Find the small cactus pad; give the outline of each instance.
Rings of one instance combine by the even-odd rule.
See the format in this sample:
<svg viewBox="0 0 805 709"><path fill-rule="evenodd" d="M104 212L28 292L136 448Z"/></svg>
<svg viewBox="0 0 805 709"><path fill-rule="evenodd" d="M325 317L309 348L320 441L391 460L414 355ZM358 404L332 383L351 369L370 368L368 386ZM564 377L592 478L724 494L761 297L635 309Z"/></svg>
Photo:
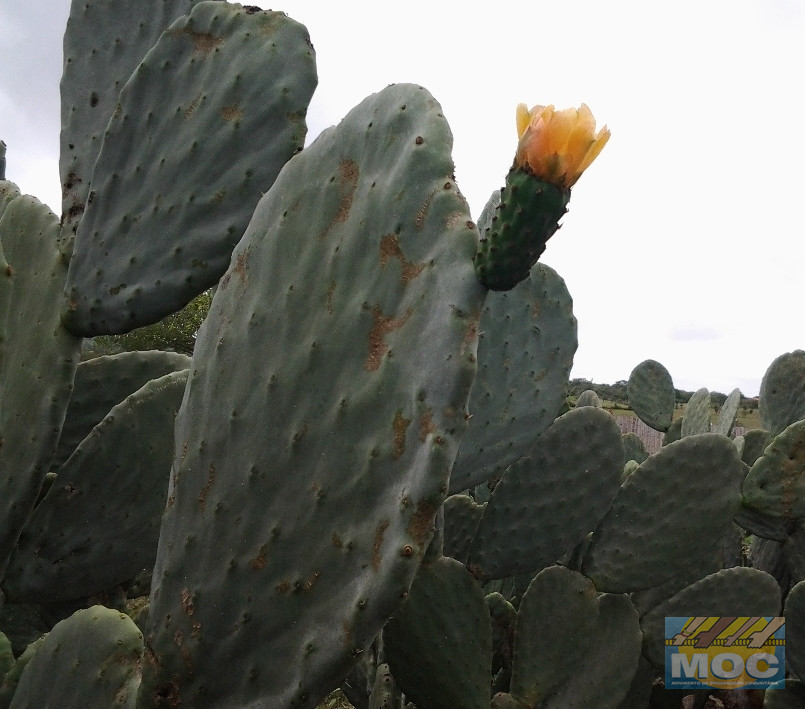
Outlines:
<svg viewBox="0 0 805 709"><path fill-rule="evenodd" d="M607 511L619 488L624 461L620 430L611 415L594 406L572 410L558 418L538 439L528 455L510 466L494 490L486 507L469 552L468 565L479 578L501 578L524 572L534 572L554 562L576 546L598 523Z"/></svg>
<svg viewBox="0 0 805 709"><path fill-rule="evenodd" d="M626 461L633 461L640 464L646 460L649 455L641 438L635 432L628 432L622 435L622 439L624 447Z"/></svg>
<svg viewBox="0 0 805 709"><path fill-rule="evenodd" d="M756 569L737 567L719 571L703 578L655 606L640 618L644 637L643 654L657 667L663 667L665 660L665 617L696 617L725 616L729 617L780 616L782 600L779 587L770 575Z"/></svg>
<svg viewBox="0 0 805 709"><path fill-rule="evenodd" d="M110 121L91 177L90 196L77 233L66 286L65 323L73 332L87 336L125 332L156 321L180 309L221 277L262 193L270 187L284 163L302 147L306 133L305 114L316 83L315 60L306 29L280 12L260 11L221 2L202 2L168 28L126 82Z"/></svg>
<svg viewBox="0 0 805 709"><path fill-rule="evenodd" d="M625 595L598 594L592 583L580 574L561 566L554 566L543 570L534 578L520 603L515 630L513 665L510 691L513 696L528 706L549 709L563 709L567 707L593 707L604 709L616 707L628 691L638 663L642 639L636 610Z"/></svg>
<svg viewBox="0 0 805 709"><path fill-rule="evenodd" d="M720 408L717 421L712 431L725 436L730 436L735 422L741 399L741 394L740 389L735 388L727 397L724 403Z"/></svg>
<svg viewBox="0 0 805 709"><path fill-rule="evenodd" d="M654 360L648 359L637 365L631 372L627 386L627 395L630 406L638 417L653 429L666 432L671 424L675 405L675 391L671 375L662 364Z"/></svg>
<svg viewBox="0 0 805 709"><path fill-rule="evenodd" d="M32 197L20 195L13 183L0 182L0 323L0 440L2 447L0 458L0 576L21 528L32 509L54 453L68 402L79 357L81 340L67 332L59 322L59 304L66 274L56 243L60 222L50 209Z"/></svg>
<svg viewBox="0 0 805 709"><path fill-rule="evenodd" d="M767 446L772 442L774 435L767 431L762 429L754 429L746 431L743 435L744 443L743 451L741 451L741 458L750 468L763 453Z"/></svg>
<svg viewBox="0 0 805 709"><path fill-rule="evenodd" d="M391 673L388 663L381 663L377 668L374 682L374 686L368 701L368 709L403 709L402 700L402 693L395 681Z"/></svg>
<svg viewBox="0 0 805 709"><path fill-rule="evenodd" d="M479 505L470 497L466 495L452 495L445 500L444 507L444 555L465 562L472 541L484 510L485 505Z"/></svg>
<svg viewBox="0 0 805 709"><path fill-rule="evenodd" d="M462 563L443 556L432 563L425 563L420 567L407 599L383 629L384 649L395 679L406 696L415 703L418 709L442 709L446 707L462 707L466 709L487 709L490 700L489 681L491 670L492 642L489 612L480 586Z"/></svg>
<svg viewBox="0 0 805 709"><path fill-rule="evenodd" d="M98 593L132 578L144 569L151 569L155 559L162 513L164 509L171 463L174 451L173 423L182 400L188 374L187 370L169 374L149 382L113 408L78 447L60 470L56 482L35 510L22 533L9 565L4 585L7 596L18 601L48 602L73 599Z"/></svg>
<svg viewBox="0 0 805 709"><path fill-rule="evenodd" d="M340 681L403 600L434 533L433 520L446 495L449 475L466 422L466 406L476 369L477 327L486 290L476 281L471 258L478 234L453 179L452 136L439 104L422 86L394 85L369 97L287 164L261 202L221 284L198 336L186 396L176 422L176 453L152 587L144 691L147 696L167 693L198 709L223 705L313 708Z"/></svg>
<svg viewBox="0 0 805 709"><path fill-rule="evenodd" d="M162 33L175 19L189 12L196 0L139 0L135 3L123 3L112 0L87 0L72 3L63 42L64 69L60 86L62 123L60 161L63 225L61 236L61 248L69 259L75 234L89 195L91 173L99 152L106 127L115 109L120 91L132 72Z"/></svg>
<svg viewBox="0 0 805 709"><path fill-rule="evenodd" d="M678 574L697 559L713 554L740 505L740 486L743 475L743 466L731 441L716 433L687 437L665 447L650 457L624 482L609 511L597 528L583 563L583 569L600 591L625 592L643 589L660 584Z"/></svg>
<svg viewBox="0 0 805 709"><path fill-rule="evenodd" d="M478 374L472 389L469 406L470 420L450 481L450 493L461 492L503 472L506 467L526 453L539 435L552 424L565 399L565 392L577 345L577 323L572 310L572 300L563 280L549 267L537 263L528 278L510 291L503 293L489 293L485 302L479 327L478 358Z"/></svg>
<svg viewBox="0 0 805 709"><path fill-rule="evenodd" d="M796 350L777 357L768 368L762 380L759 395L759 414L762 427L776 436L791 424L805 417L805 350Z"/></svg>
<svg viewBox="0 0 805 709"><path fill-rule="evenodd" d="M474 260L479 280L491 290L509 290L528 277L529 272L545 249L547 240L559 229L559 221L566 212L571 189L562 189L539 179L525 170L513 167L508 174L493 216L481 233L481 238Z"/></svg>
<svg viewBox="0 0 805 709"><path fill-rule="evenodd" d="M744 505L766 515L788 519L797 519L805 517L805 419L791 425L774 438L761 457L757 459L746 476L743 485Z"/></svg>
<svg viewBox="0 0 805 709"><path fill-rule="evenodd" d="M23 671L10 705L11 709L37 709L47 707L85 707L89 709L116 707L134 709L139 684L143 650L142 634L131 619L123 613L100 606L94 606L77 612L67 619L58 623L45 638Z"/></svg>
<svg viewBox="0 0 805 709"><path fill-rule="evenodd" d="M110 409L149 381L169 373L189 368L191 359L185 355L172 352L155 351L128 352L97 357L80 363L76 371L73 392L68 405L56 453L50 467L53 472L60 467L95 426L109 413Z"/></svg>
<svg viewBox="0 0 805 709"><path fill-rule="evenodd" d="M681 437L702 434L710 432L710 413L711 399L709 390L705 388L701 388L695 392L690 398L686 406L681 426Z"/></svg>
<svg viewBox="0 0 805 709"><path fill-rule="evenodd" d="M598 408L603 408L603 402L594 390L586 390L579 395L575 406L578 408L585 406L592 406Z"/></svg>

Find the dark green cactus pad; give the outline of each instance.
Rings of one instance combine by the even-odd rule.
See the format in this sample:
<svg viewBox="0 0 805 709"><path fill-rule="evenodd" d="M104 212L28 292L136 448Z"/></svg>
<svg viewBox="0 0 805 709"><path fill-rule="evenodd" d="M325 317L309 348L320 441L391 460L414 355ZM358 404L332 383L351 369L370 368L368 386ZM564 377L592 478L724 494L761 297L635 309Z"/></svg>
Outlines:
<svg viewBox="0 0 805 709"><path fill-rule="evenodd" d="M15 664L15 660L10 640L8 638L4 633L0 632L0 682Z"/></svg>
<svg viewBox="0 0 805 709"><path fill-rule="evenodd" d="M770 432L762 429L754 429L746 431L743 435L744 447L740 457L750 468L763 453L766 448L772 441L774 437Z"/></svg>
<svg viewBox="0 0 805 709"><path fill-rule="evenodd" d="M465 562L472 541L484 510L485 505L479 505L470 497L466 495L452 495L445 500L444 507L444 555Z"/></svg>
<svg viewBox="0 0 805 709"><path fill-rule="evenodd" d="M722 569L722 567L715 555L685 569L683 572L669 580L650 588L639 591L632 592L629 597L641 616L653 608L699 580Z"/></svg>
<svg viewBox="0 0 805 709"><path fill-rule="evenodd" d="M762 538L784 542L793 531L796 523L794 520L766 515L742 504L735 516L735 522L749 533Z"/></svg>
<svg viewBox="0 0 805 709"><path fill-rule="evenodd" d="M69 618L57 624L45 638L23 671L10 705L11 709L40 709L44 707L80 707L90 709L108 709L112 707L134 708L139 682L143 651L142 635L128 615L100 606L94 607L78 611Z"/></svg>
<svg viewBox="0 0 805 709"><path fill-rule="evenodd" d="M768 368L762 380L759 395L759 413L762 427L776 435L793 423L805 418L805 350L797 350L778 356Z"/></svg>
<svg viewBox="0 0 805 709"><path fill-rule="evenodd" d="M678 440L681 438L681 431L683 418L680 418L673 421L663 436L662 446L665 446Z"/></svg>
<svg viewBox="0 0 805 709"><path fill-rule="evenodd" d="M763 709L801 709L805 704L805 683L799 680L788 678L785 682L785 687L773 688L766 689L764 696Z"/></svg>
<svg viewBox="0 0 805 709"><path fill-rule="evenodd" d="M18 655L24 651L27 646L49 630L54 623L45 618L45 610L41 605L21 603L6 602L0 610L0 626L11 642L14 654Z"/></svg>
<svg viewBox="0 0 805 709"><path fill-rule="evenodd" d="M438 103L423 87L396 84L368 98L291 161L262 200L223 280L197 339L187 394L176 423L176 455L153 580L144 697L165 693L199 709L224 704L312 707L344 678L355 657L368 646L405 596L434 533L433 521L446 496L449 475L466 422L466 406L476 367L476 335L485 289L476 281L471 258L478 236L464 200L452 179L451 135ZM181 655L176 653L176 635L182 638Z"/></svg>
<svg viewBox="0 0 805 709"><path fill-rule="evenodd" d="M593 707L604 709L616 707L628 690L638 665L642 640L637 613L627 596L604 594L599 596L591 582L580 574L560 566L555 566L543 570L533 579L520 604L515 631L513 666L510 693L527 706L548 709L564 709L568 707Z"/></svg>
<svg viewBox="0 0 805 709"><path fill-rule="evenodd" d="M264 12L234 4L205 1L170 26L144 58L122 90L94 167L86 208L78 228L66 287L65 322L74 333L90 336L126 332L177 311L205 289L216 283L227 267L234 246L242 236L261 194L268 190L282 166L303 146L306 131L305 114L316 83L314 54L306 29L280 12Z"/></svg>
<svg viewBox="0 0 805 709"><path fill-rule="evenodd" d="M564 401L567 383L577 345L577 322L572 311L572 300L564 282L554 270L538 263L532 270L529 278L507 293L489 293L481 316L478 347L478 375L472 389L469 406L469 426L451 476L450 493L456 493L475 486L502 472L529 449L539 435L552 424Z"/></svg>
<svg viewBox="0 0 805 709"><path fill-rule="evenodd" d="M594 407L581 407L561 416L542 434L526 457L512 464L506 471L490 497L471 546L467 562L470 569L481 579L500 578L526 572L535 572L554 562L576 546L598 523L607 511L619 488L624 462L620 430L611 415Z"/></svg>
<svg viewBox="0 0 805 709"><path fill-rule="evenodd" d="M645 461L649 455L640 437L635 432L628 432L622 435L622 440L624 448L626 461L634 461L639 464Z"/></svg>
<svg viewBox="0 0 805 709"><path fill-rule="evenodd" d="M786 619L786 658L787 664L799 680L804 681L805 675L805 581L801 581L792 587L785 601L784 615Z"/></svg>
<svg viewBox="0 0 805 709"><path fill-rule="evenodd" d="M71 254L74 237L89 196L91 172L99 153L104 133L117 104L120 91L132 72L162 33L175 19L189 12L197 0L139 0L135 3L122 3L115 0L81 0L72 3L63 42L64 68L60 87L62 128L61 132L60 173L63 191L61 247L67 257Z"/></svg>
<svg viewBox="0 0 805 709"><path fill-rule="evenodd" d="M657 673L652 665L641 655L638 662L637 669L633 678L630 686L626 694L617 706L617 709L644 709L648 708L654 682Z"/></svg>
<svg viewBox="0 0 805 709"><path fill-rule="evenodd" d="M638 417L653 429L666 432L671 424L675 405L675 391L671 375L662 364L654 360L648 359L637 365L631 372L627 386L627 395L630 406Z"/></svg>
<svg viewBox="0 0 805 709"><path fill-rule="evenodd" d="M493 591L484 598L488 608L492 633L492 670L493 676L502 670L511 670L513 651L514 632L517 618L517 612L513 605L501 594Z"/></svg>
<svg viewBox="0 0 805 709"><path fill-rule="evenodd" d="M663 667L665 660L665 617L722 616L779 616L781 609L781 597L780 590L774 578L765 572L749 568L737 567L719 571L696 582L654 607L642 616L640 621L644 637L643 654L657 667ZM789 626L785 635L789 636Z"/></svg>
<svg viewBox="0 0 805 709"><path fill-rule="evenodd" d="M56 245L60 221L47 207L32 197L20 195L13 184L0 182L3 209L0 218L0 253L3 261L0 273L0 314L2 318L0 344L0 437L3 446L0 461L0 577L21 528L34 505L56 447L78 362L81 340L67 332L59 322L59 307L66 271Z"/></svg>
<svg viewBox="0 0 805 709"><path fill-rule="evenodd" d="M155 559L162 513L164 509L171 464L174 452L173 422L182 400L188 373L186 369L152 380L113 408L78 447L60 470L57 481L35 510L22 533L9 565L3 587L10 600L50 602L89 596L131 579L144 569L151 569Z"/></svg>
<svg viewBox="0 0 805 709"><path fill-rule="evenodd" d="M767 516L795 519L805 517L805 419L792 424L777 436L752 466L743 483L743 504Z"/></svg>
<svg viewBox="0 0 805 709"><path fill-rule="evenodd" d="M596 530L582 567L600 591L627 592L649 588L670 579L695 562L714 553L740 504L740 486L743 475L742 464L731 441L717 433L686 437L665 447L647 459L623 484L609 511Z"/></svg>
<svg viewBox="0 0 805 709"><path fill-rule="evenodd" d="M487 709L490 701L492 642L489 612L480 586L463 564L451 558L444 557L421 566L406 601L383 629L384 648L393 676L407 698L414 702L418 709L442 709L446 707L463 707L467 709Z"/></svg>
<svg viewBox="0 0 805 709"><path fill-rule="evenodd" d="M719 410L717 421L712 430L716 433L719 433L726 436L730 436L735 422L741 399L741 394L740 389L735 388L727 397L724 403Z"/></svg>
<svg viewBox="0 0 805 709"><path fill-rule="evenodd" d="M592 406L598 408L603 408L603 402L595 391L591 390L586 390L579 395L575 406L578 408L584 406Z"/></svg>
<svg viewBox="0 0 805 709"><path fill-rule="evenodd" d="M531 269L545 249L547 240L557 231L561 217L567 212L567 204L570 198L570 188L562 189L550 183L542 181L524 169L512 168L508 174L493 216L481 232L481 238L474 260L479 280L490 289L501 291L509 290L527 278Z"/></svg>
<svg viewBox="0 0 805 709"><path fill-rule="evenodd" d="M97 357L79 364L75 375L73 392L68 405L57 449L50 467L53 472L60 467L96 425L109 413L110 409L151 380L169 373L189 368L191 359L181 353L154 351L130 352Z"/></svg>
<svg viewBox="0 0 805 709"><path fill-rule="evenodd" d="M752 567L765 572L774 577L784 595L789 591L792 585L790 574L784 550L786 543L762 538L752 538L749 550L749 561Z"/></svg>
<svg viewBox="0 0 805 709"><path fill-rule="evenodd" d="M694 393L690 398L685 408L684 415L682 421L680 435L682 437L702 434L710 432L710 413L711 399L709 390L705 388L701 388Z"/></svg>

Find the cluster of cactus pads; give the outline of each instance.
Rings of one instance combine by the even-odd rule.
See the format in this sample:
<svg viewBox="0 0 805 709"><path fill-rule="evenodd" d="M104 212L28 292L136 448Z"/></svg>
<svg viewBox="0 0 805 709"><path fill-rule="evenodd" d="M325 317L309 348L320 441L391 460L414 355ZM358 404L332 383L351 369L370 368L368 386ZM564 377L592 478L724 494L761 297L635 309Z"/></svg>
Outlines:
<svg viewBox="0 0 805 709"><path fill-rule="evenodd" d="M675 423L672 377L654 360L638 364L629 380L629 397L636 414L665 435L665 445L653 456L620 429L591 392L569 410L564 397L578 338L570 295L557 273L538 262L509 290L491 291L476 278L476 252L487 231L506 232L498 195L475 224L453 177L450 129L437 101L422 86L394 84L369 97L304 149L306 110L317 81L314 52L305 28L282 13L222 2L74 0L65 36L61 142L62 218L3 178L0 191L0 707L216 707L313 708L338 686L357 709L388 707L533 709L679 707L686 692L662 688L664 617L696 615L785 616L789 678L785 689L767 690L764 707L802 707L805 698L805 584L805 351L784 354L767 371L761 390L762 429L731 438L740 394L731 395L711 431L707 390L698 391ZM83 338L125 332L171 314L212 284L218 287L191 358L168 352L127 353L80 361Z"/></svg>

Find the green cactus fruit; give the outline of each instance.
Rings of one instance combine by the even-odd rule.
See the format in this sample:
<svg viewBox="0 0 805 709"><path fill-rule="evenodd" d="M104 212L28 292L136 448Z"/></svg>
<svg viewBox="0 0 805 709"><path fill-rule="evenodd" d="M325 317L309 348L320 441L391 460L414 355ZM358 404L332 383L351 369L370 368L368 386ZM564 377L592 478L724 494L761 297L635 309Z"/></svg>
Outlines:
<svg viewBox="0 0 805 709"><path fill-rule="evenodd" d="M179 309L220 279L262 193L269 189L282 166L303 146L306 130L305 115L316 81L314 54L306 29L283 14L219 2L201 2L187 16L177 19L160 37L122 89L92 172L89 197L78 229L67 282L64 321L73 332L89 336L120 333L154 322Z"/></svg>
<svg viewBox="0 0 805 709"><path fill-rule="evenodd" d="M469 426L451 475L450 493L457 493L477 485L497 475L526 452L542 432L552 424L564 402L565 392L577 345L577 323L572 311L572 300L563 280L549 267L538 263L532 270L529 278L507 293L488 293L481 316L478 346L478 374L471 393L469 407Z"/></svg>
<svg viewBox="0 0 805 709"><path fill-rule="evenodd" d="M63 187L61 248L68 260L72 250L73 240L90 192L90 178L108 122L116 107L120 90L136 67L161 34L175 19L189 12L197 0L142 0L133 4L102 0L72 2L63 41L64 69L60 86L62 126L60 144L60 174Z"/></svg>
<svg viewBox="0 0 805 709"><path fill-rule="evenodd" d="M60 325L58 313L66 272L56 245L60 221L48 208L33 197L21 196L13 184L0 182L2 214L0 218L0 282L0 392L0 440L3 446L0 461L0 577L23 525L35 503L55 450L70 394L74 375L79 358L81 339L70 334Z"/></svg>
<svg viewBox="0 0 805 709"><path fill-rule="evenodd" d="M35 655L45 640L45 636L42 636L29 644L19 656L14 664L11 668L5 675L0 682L0 709L8 709L12 701L21 677L28 664Z"/></svg>
<svg viewBox="0 0 805 709"><path fill-rule="evenodd" d="M628 432L622 435L622 440L624 447L626 461L634 461L639 464L645 461L649 455L641 438L635 432Z"/></svg>
<svg viewBox="0 0 805 709"><path fill-rule="evenodd" d="M744 447L741 453L741 458L748 466L752 466L763 453L766 448L772 441L774 437L770 432L762 429L754 429L746 431L743 435L744 441Z"/></svg>
<svg viewBox="0 0 805 709"><path fill-rule="evenodd" d="M85 707L89 709L107 709L111 707L134 708L139 683L143 652L143 636L128 615L100 606L95 606L77 612L67 619L58 623L46 637L23 671L9 709L32 709L42 707Z"/></svg>
<svg viewBox="0 0 805 709"><path fill-rule="evenodd" d="M607 511L619 488L624 462L620 431L612 416L601 409L582 406L563 415L537 439L529 454L509 467L490 497L470 548L467 565L479 579L500 578L526 572L534 572L554 562L577 545L597 524Z"/></svg>
<svg viewBox="0 0 805 709"><path fill-rule="evenodd" d="M188 369L192 360L181 353L156 351L127 352L97 357L79 364L75 375L73 392L68 405L56 452L50 467L53 472L61 466L90 432L109 412L111 408L151 380L172 372Z"/></svg>
<svg viewBox="0 0 805 709"><path fill-rule="evenodd" d="M662 446L665 446L678 440L682 437L681 430L683 421L683 417L673 421L663 436Z"/></svg>
<svg viewBox="0 0 805 709"><path fill-rule="evenodd" d="M665 617L720 616L779 616L781 608L781 593L776 581L767 573L751 568L737 567L718 571L699 580L660 603L641 616L640 622L644 637L643 654L659 669L665 664ZM790 634L787 626L786 635Z"/></svg>
<svg viewBox="0 0 805 709"><path fill-rule="evenodd" d="M675 404L675 391L671 375L662 364L654 360L648 359L637 365L631 372L627 386L627 395L630 406L638 417L653 429L665 432L671 426Z"/></svg>
<svg viewBox="0 0 805 709"><path fill-rule="evenodd" d="M741 394L740 389L735 388L727 397L724 403L720 408L717 421L713 428L713 432L726 436L730 436L735 422L741 399Z"/></svg>
<svg viewBox="0 0 805 709"><path fill-rule="evenodd" d="M599 596L591 582L580 574L560 566L545 568L533 579L519 606L515 632L513 666L510 693L527 706L548 709L563 709L567 707L593 707L604 709L616 707L629 689L638 664L642 640L637 613L627 596L606 594ZM612 637L619 639L616 643L607 640Z"/></svg>
<svg viewBox="0 0 805 709"><path fill-rule="evenodd" d="M463 707L467 709L485 709L489 706L492 645L490 618L482 589L463 564L453 559L444 557L421 566L405 602L386 625L383 632L385 652L394 678L408 699L412 700L419 709L442 709L446 707Z"/></svg>
<svg viewBox="0 0 805 709"><path fill-rule="evenodd" d="M73 599L98 593L134 577L142 570L152 568L155 558L171 465L174 453L173 423L183 397L189 371L183 370L152 380L111 409L108 414L90 433L61 468L56 483L35 510L22 533L9 565L3 587L9 600L49 602Z"/></svg>
<svg viewBox="0 0 805 709"><path fill-rule="evenodd" d="M603 402L595 391L591 390L586 390L580 394L575 404L576 408L587 406L592 406L598 408L603 408Z"/></svg>
<svg viewBox="0 0 805 709"><path fill-rule="evenodd" d="M649 588L670 579L692 564L713 554L739 507L742 464L731 441L717 433L686 437L665 447L647 459L622 485L610 509L597 528L582 565L583 572L591 578L600 591L627 592Z"/></svg>
<svg viewBox="0 0 805 709"><path fill-rule="evenodd" d="M710 432L710 413L711 399L709 390L705 388L701 388L694 393L690 398L685 408L680 431L681 437L703 434Z"/></svg>
<svg viewBox="0 0 805 709"><path fill-rule="evenodd" d="M805 517L805 419L792 424L774 438L763 454L752 466L743 483L743 504L767 516L795 519Z"/></svg>
<svg viewBox="0 0 805 709"><path fill-rule="evenodd" d="M176 453L152 587L143 701L169 695L197 708L236 705L312 707L343 679L358 654L372 642L407 592L434 532L433 520L446 495L448 479L466 423L466 406L475 371L478 320L486 291L474 277L471 256L477 236L465 202L452 179L451 135L438 103L422 86L394 85L366 99L289 163L258 207L198 335L187 392L176 422ZM182 636L182 654L176 655L176 633Z"/></svg>
<svg viewBox="0 0 805 709"><path fill-rule="evenodd" d="M524 169L512 168L507 175L505 186L500 190L500 200L488 225L484 226L474 261L478 279L491 290L509 290L528 277L530 271L545 249L547 240L557 231L561 217L567 212L567 204L570 198L570 188L563 189L537 178Z"/></svg>
<svg viewBox="0 0 805 709"><path fill-rule="evenodd" d="M778 356L768 368L761 382L758 410L762 427L775 435L779 434L791 424L805 418L805 350L797 350Z"/></svg>
<svg viewBox="0 0 805 709"><path fill-rule="evenodd" d="M799 680L789 678L786 679L784 687L767 688L764 695L763 709L801 709L805 704L805 683Z"/></svg>
<svg viewBox="0 0 805 709"><path fill-rule="evenodd" d="M486 505L479 505L470 497L466 495L452 495L445 500L444 507L444 555L465 562L472 541Z"/></svg>

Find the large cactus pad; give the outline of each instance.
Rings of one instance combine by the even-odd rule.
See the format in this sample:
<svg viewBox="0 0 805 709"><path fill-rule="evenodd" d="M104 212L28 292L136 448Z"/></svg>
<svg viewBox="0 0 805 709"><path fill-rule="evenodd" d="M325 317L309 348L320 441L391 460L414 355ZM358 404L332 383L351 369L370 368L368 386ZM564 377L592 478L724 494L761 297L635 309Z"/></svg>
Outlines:
<svg viewBox="0 0 805 709"><path fill-rule="evenodd" d="M143 702L163 697L195 707L230 706L310 707L341 681L356 656L369 644L405 596L433 533L433 519L446 494L448 477L465 424L466 404L475 368L477 322L486 290L476 280L471 260L478 234L452 178L451 135L438 103L421 87L399 84L369 97L288 164L261 202L222 282L197 341L187 392L176 423L176 457L154 575Z"/></svg>

